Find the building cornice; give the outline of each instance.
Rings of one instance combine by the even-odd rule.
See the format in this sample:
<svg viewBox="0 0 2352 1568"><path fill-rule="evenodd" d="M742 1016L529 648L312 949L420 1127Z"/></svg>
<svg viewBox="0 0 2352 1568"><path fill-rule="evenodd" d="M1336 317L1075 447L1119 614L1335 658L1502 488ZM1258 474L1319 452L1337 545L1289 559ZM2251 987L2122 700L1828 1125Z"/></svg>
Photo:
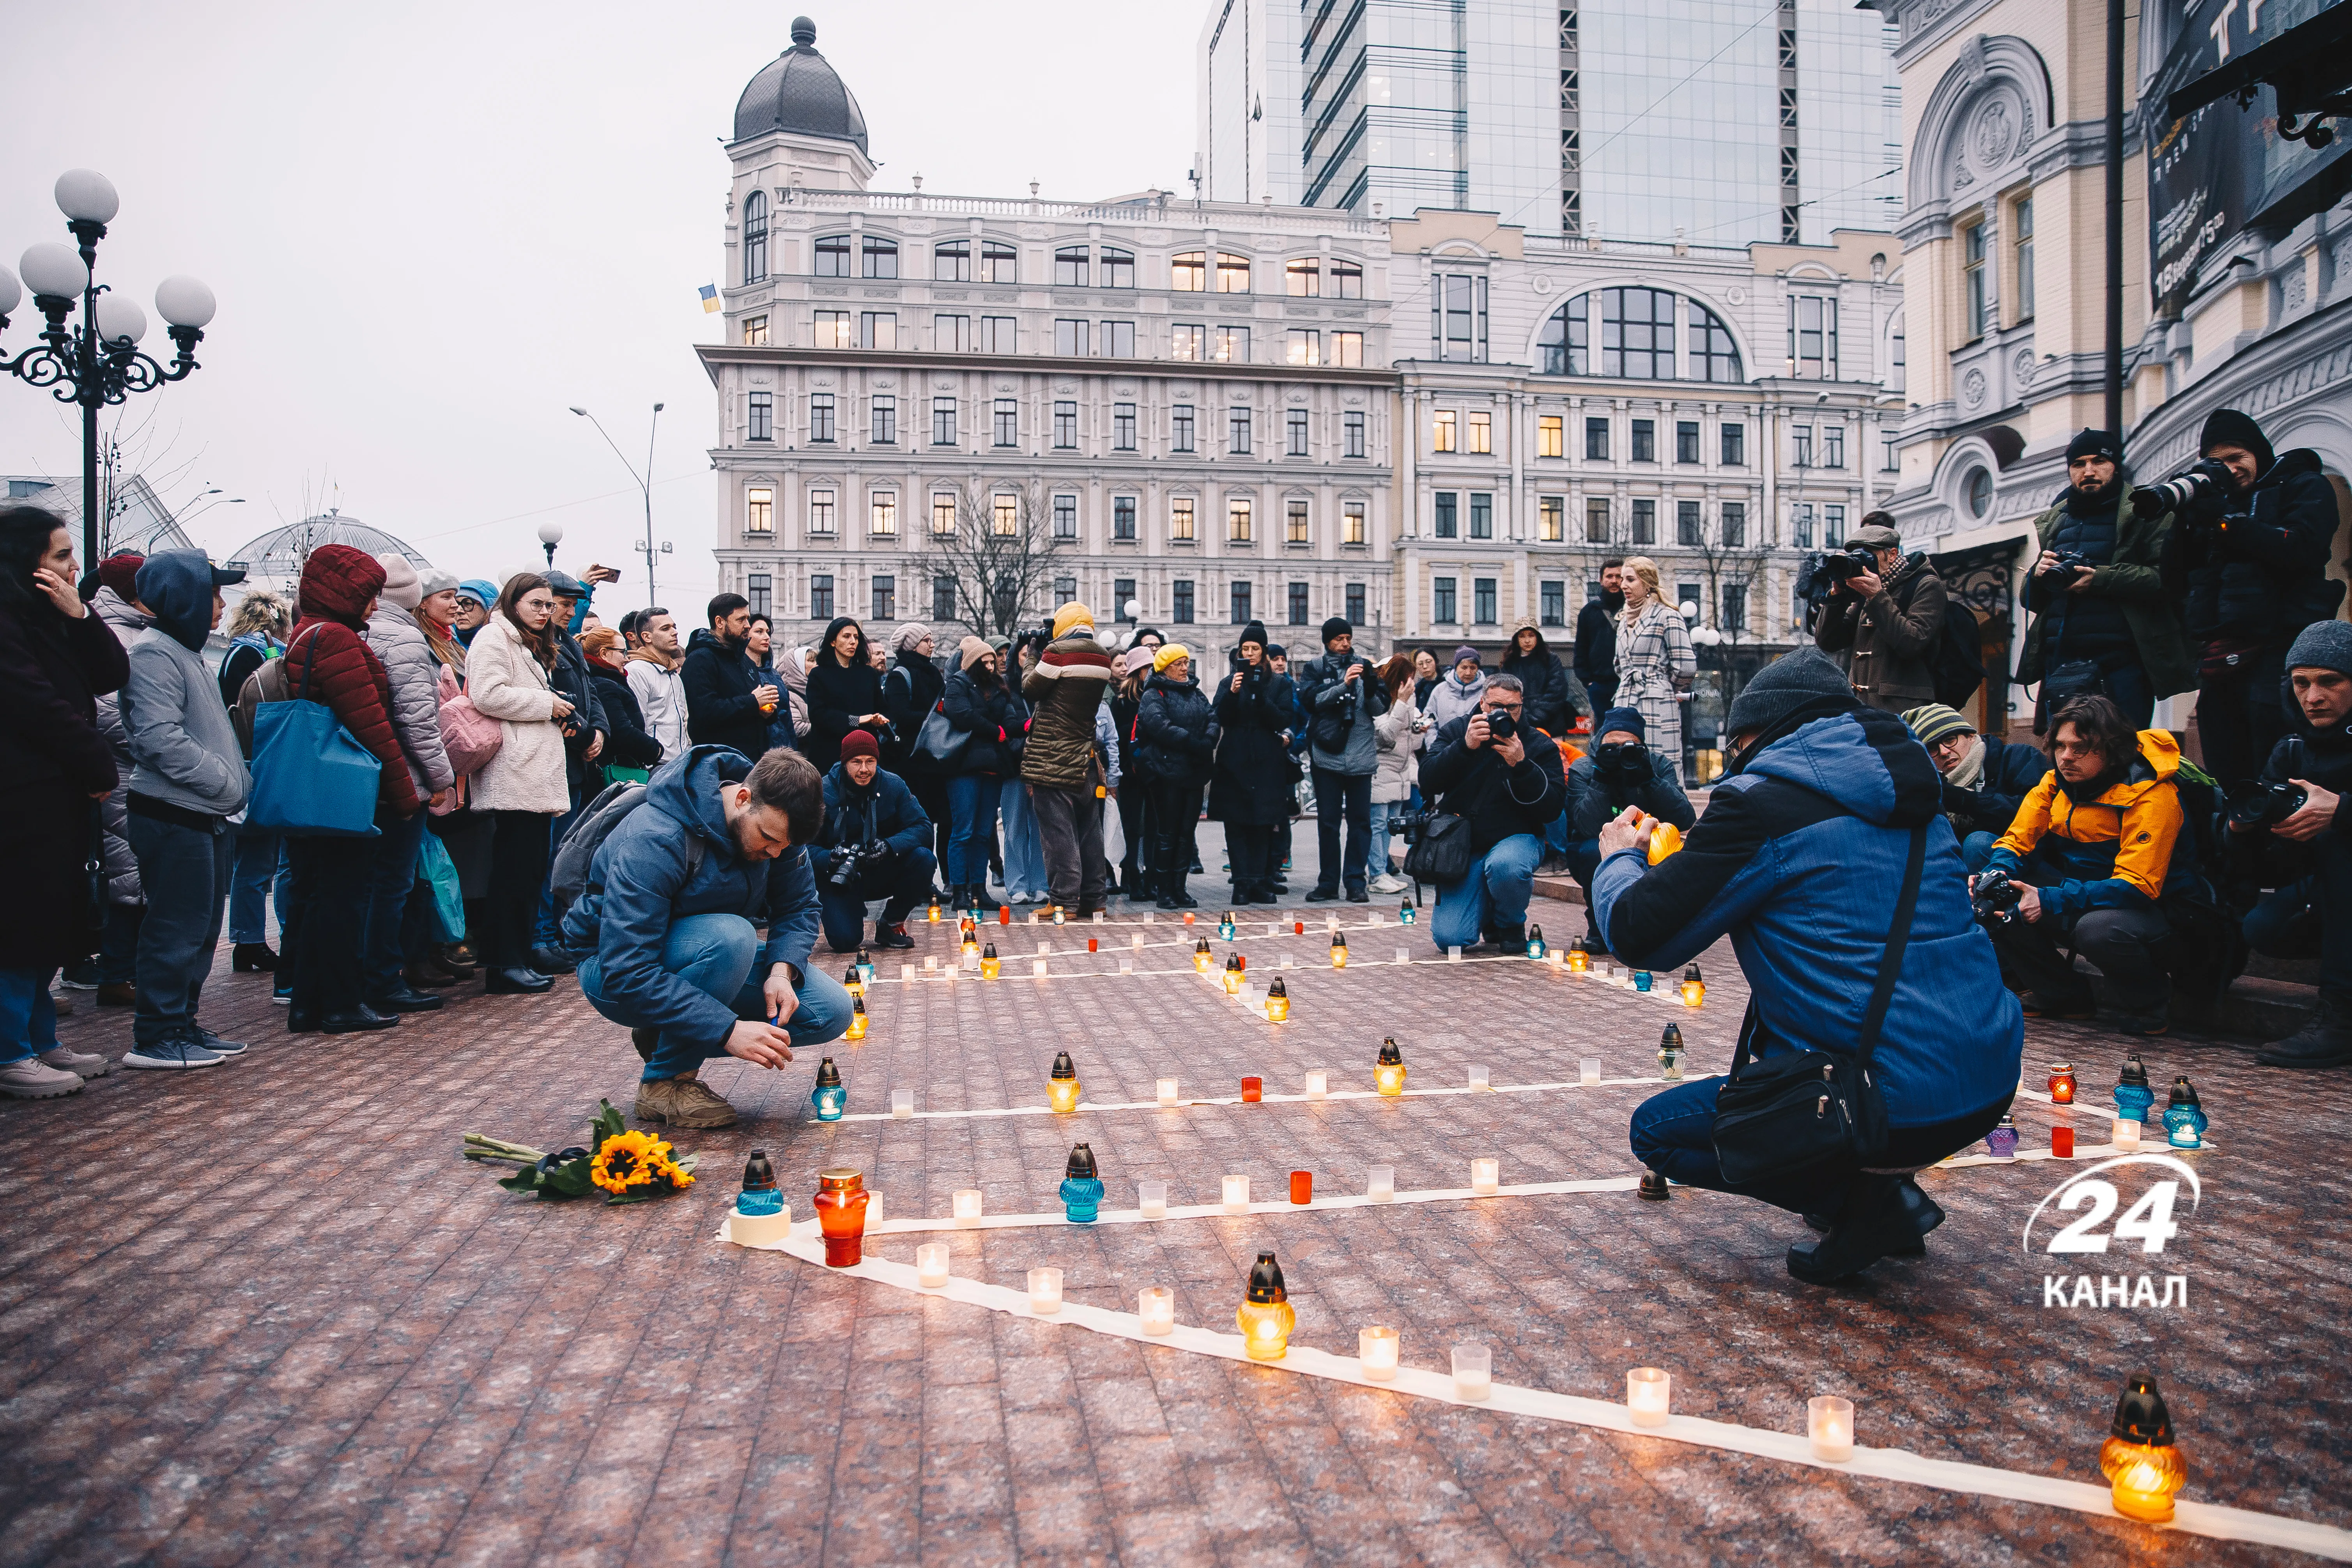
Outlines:
<svg viewBox="0 0 2352 1568"><path fill-rule="evenodd" d="M1184 361L919 352L701 344L695 349L715 385L721 366L785 367L890 368L926 372L970 371L1000 374L1099 376L1137 375L1394 388L1395 372L1382 367L1301 366Z"/></svg>

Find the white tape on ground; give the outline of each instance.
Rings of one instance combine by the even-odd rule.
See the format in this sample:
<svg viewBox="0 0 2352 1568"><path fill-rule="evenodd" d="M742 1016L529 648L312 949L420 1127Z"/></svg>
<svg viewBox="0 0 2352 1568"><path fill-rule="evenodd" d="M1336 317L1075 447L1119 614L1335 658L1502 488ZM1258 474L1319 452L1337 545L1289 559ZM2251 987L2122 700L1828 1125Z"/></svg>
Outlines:
<svg viewBox="0 0 2352 1568"><path fill-rule="evenodd" d="M1178 1110L1197 1106L1223 1106L1247 1103L1238 1095L1227 1097L1186 1096L1164 1107L1160 1101L1099 1102L1082 1100L1073 1112L1056 1112L1047 1105L911 1112L908 1117L895 1117L889 1111L845 1114L839 1121L846 1122L897 1120L956 1119L1065 1114L1145 1110ZM1317 1103L1324 1101L1435 1097L1490 1093L1525 1093L1610 1087L1664 1085L1667 1080L1653 1078L1615 1078L1587 1084L1576 1080L1520 1085L1496 1084L1482 1088L1461 1086L1404 1089L1400 1096L1382 1096L1375 1090L1331 1089L1319 1099L1301 1093L1265 1093L1262 1103Z"/></svg>

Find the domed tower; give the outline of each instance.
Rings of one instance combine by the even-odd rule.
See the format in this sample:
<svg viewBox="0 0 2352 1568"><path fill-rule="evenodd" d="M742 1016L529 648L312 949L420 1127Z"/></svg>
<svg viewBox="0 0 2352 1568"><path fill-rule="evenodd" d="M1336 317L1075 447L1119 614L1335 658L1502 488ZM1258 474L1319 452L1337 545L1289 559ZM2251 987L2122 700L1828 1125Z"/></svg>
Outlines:
<svg viewBox="0 0 2352 1568"><path fill-rule="evenodd" d="M800 184L814 189L865 189L874 172L862 110L832 66L814 47L816 28L810 17L799 16L791 25L792 46L753 77L738 100L728 151L736 166L739 205L745 179L784 191Z"/></svg>

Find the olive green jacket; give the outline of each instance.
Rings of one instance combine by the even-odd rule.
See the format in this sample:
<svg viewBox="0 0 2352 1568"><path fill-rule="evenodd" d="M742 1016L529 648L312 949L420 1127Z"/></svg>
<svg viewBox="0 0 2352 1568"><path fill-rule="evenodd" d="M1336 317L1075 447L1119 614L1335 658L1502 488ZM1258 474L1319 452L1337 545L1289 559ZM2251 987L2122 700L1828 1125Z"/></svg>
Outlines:
<svg viewBox="0 0 2352 1568"><path fill-rule="evenodd" d="M2189 653L2177 603L2165 587L2163 563L2175 518L2169 510L2152 520L2139 518L2127 504L2128 486L2118 485L2117 505L2122 509L2113 563L2097 568L2084 592L2119 602L2140 662L2158 700L2196 689L2196 665ZM2036 684L2042 678L2045 616L2037 613L2030 619L2016 679L2021 684ZM2035 526L2041 548L2047 551L2065 511L2063 499L2038 517Z"/></svg>

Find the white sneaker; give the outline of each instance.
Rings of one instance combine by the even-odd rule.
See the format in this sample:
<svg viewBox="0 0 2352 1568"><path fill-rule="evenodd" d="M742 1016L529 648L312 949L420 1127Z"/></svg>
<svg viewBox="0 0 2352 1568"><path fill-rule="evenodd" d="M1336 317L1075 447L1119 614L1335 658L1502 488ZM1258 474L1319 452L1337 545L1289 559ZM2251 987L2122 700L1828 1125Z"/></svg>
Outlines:
<svg viewBox="0 0 2352 1568"><path fill-rule="evenodd" d="M1372 890L1390 896L1402 894L1410 885L1391 874L1384 873L1371 883Z"/></svg>
<svg viewBox="0 0 2352 1568"><path fill-rule="evenodd" d="M72 1072L84 1079L93 1079L105 1076L110 1071L110 1060L100 1054L78 1052L59 1045L38 1054L38 1059L48 1068Z"/></svg>
<svg viewBox="0 0 2352 1568"><path fill-rule="evenodd" d="M60 1097L79 1092L83 1086L83 1079L78 1073L51 1067L34 1058L26 1058L0 1067L0 1093L16 1099L41 1099Z"/></svg>

